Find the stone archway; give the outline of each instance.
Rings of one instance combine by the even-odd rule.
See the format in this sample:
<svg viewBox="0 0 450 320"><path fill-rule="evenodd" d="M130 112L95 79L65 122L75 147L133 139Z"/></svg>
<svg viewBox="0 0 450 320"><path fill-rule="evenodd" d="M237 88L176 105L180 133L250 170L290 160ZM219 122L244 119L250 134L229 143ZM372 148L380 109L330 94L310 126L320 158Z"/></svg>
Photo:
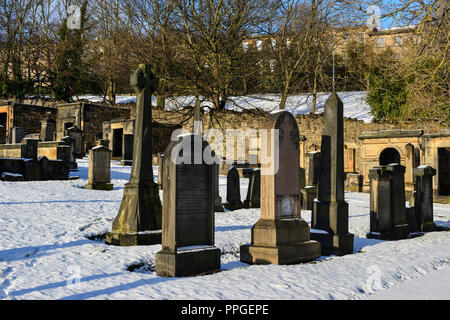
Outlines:
<svg viewBox="0 0 450 320"><path fill-rule="evenodd" d="M382 165L388 165L393 163L397 163L400 164L401 158L400 153L394 148L385 148L381 153L379 157L379 164Z"/></svg>

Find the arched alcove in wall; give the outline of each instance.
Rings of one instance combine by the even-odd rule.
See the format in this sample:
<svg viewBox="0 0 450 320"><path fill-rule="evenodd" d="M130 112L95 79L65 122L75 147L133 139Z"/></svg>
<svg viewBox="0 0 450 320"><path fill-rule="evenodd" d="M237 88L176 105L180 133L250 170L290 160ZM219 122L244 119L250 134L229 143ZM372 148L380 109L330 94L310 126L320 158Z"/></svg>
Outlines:
<svg viewBox="0 0 450 320"><path fill-rule="evenodd" d="M382 165L388 165L393 163L397 163L400 164L401 157L399 152L394 148L385 148L381 153L379 159L379 164Z"/></svg>

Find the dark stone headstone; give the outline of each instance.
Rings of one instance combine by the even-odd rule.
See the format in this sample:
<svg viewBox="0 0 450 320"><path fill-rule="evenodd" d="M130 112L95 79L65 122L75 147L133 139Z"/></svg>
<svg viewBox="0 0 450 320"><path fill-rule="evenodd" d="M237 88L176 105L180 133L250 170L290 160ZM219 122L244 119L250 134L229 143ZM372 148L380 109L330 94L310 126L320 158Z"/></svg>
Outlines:
<svg viewBox="0 0 450 320"><path fill-rule="evenodd" d="M241 200L240 187L240 180L239 173L236 167L232 166L229 170L227 177L227 191L226 202L223 204L225 208L231 211L241 209L244 207Z"/></svg>
<svg viewBox="0 0 450 320"><path fill-rule="evenodd" d="M370 185L370 231L367 237L380 239L391 240L404 239L408 237L409 231L408 221L405 202L405 192L403 179L405 167L397 164L386 166L379 166L375 167L369 171Z"/></svg>
<svg viewBox="0 0 450 320"><path fill-rule="evenodd" d="M71 149L71 147L66 145L65 145L61 145L57 147L57 159L63 161L64 171L66 176L67 175L68 176L70 172Z"/></svg>
<svg viewBox="0 0 450 320"><path fill-rule="evenodd" d="M68 158L69 169L73 171L75 171L77 170L77 166L75 154L75 143L74 139L69 136L65 136L67 137L63 137L62 140L63 141L65 145L70 147L69 160Z"/></svg>
<svg viewBox="0 0 450 320"><path fill-rule="evenodd" d="M318 186L318 198L314 201L311 225L313 229L311 232L311 238L321 242L322 254L327 255L333 254L338 255L353 254L353 249L354 235L348 232L348 204L344 198L344 183L345 179L344 166L344 130L343 103L337 94L333 92L325 104L324 129L322 140L320 159L320 170ZM320 229L317 233L314 229Z"/></svg>
<svg viewBox="0 0 450 320"><path fill-rule="evenodd" d="M260 169L252 169L251 172L246 199L244 201L244 207L247 208L260 208L260 203L261 181L261 173Z"/></svg>
<svg viewBox="0 0 450 320"><path fill-rule="evenodd" d="M222 204L222 199L219 193L219 164L217 163L218 164L214 164L214 178L215 192L215 196L214 205L215 203L214 211L217 212L224 212L224 208Z"/></svg>
<svg viewBox="0 0 450 320"><path fill-rule="evenodd" d="M179 142L172 142L165 151L163 193L164 197L162 250L156 254L156 271L159 276L172 277L196 275L214 272L220 270L220 261L221 253L220 249L214 246L214 196L215 192L214 179L214 164L206 164L202 159L200 163L194 161L194 152L191 152L190 161L184 162L181 158L183 153L188 151L184 149L179 150L180 146L194 150L195 139L193 134L181 136ZM207 142L202 142L201 136L196 135L200 142L202 151L210 147Z"/></svg>
<svg viewBox="0 0 450 320"><path fill-rule="evenodd" d="M320 257L320 243L310 240L310 229L307 223L301 218L300 197L299 166L299 140L300 136L297 122L291 113L284 111L272 113L268 116L266 125L267 133L267 144L262 145L262 154L265 158L261 165L261 217L252 229L252 243L240 246L240 261L251 264L293 264L313 260ZM273 152L266 149L277 145L279 149Z"/></svg>
<svg viewBox="0 0 450 320"><path fill-rule="evenodd" d="M36 160L30 159L26 159L24 162L24 172L23 174L26 181L38 181L42 180L41 167L40 162Z"/></svg>
<svg viewBox="0 0 450 320"><path fill-rule="evenodd" d="M164 155L163 153L159 153L157 154L158 164L158 171L157 184L159 189L162 190L163 188L163 183L164 177L163 179L164 169Z"/></svg>
<svg viewBox="0 0 450 320"><path fill-rule="evenodd" d="M7 143L6 136L6 129L5 127L0 125L0 144L5 144Z"/></svg>
<svg viewBox="0 0 450 320"><path fill-rule="evenodd" d="M124 134L123 137L122 150L123 160L121 160L121 165L126 166L132 166L133 155L134 135L132 134Z"/></svg>
<svg viewBox="0 0 450 320"><path fill-rule="evenodd" d="M427 232L436 231L436 226L434 222L433 213L433 190L432 179L436 174L436 170L430 166L419 166L418 168L414 168L413 173L416 180L415 205L415 213L417 221L418 229L423 232Z"/></svg>
<svg viewBox="0 0 450 320"><path fill-rule="evenodd" d="M130 181L126 184L119 212L114 221L112 231L106 235L106 244L127 246L134 245L148 245L161 243L162 207L157 185L154 181L152 163L152 108L151 103L152 93L157 90L158 82L151 70L151 65L139 65L139 68L130 76L130 83L137 95L133 161Z"/></svg>
<svg viewBox="0 0 450 320"><path fill-rule="evenodd" d="M308 168L306 185L311 186L317 186L319 181L320 169L320 152L316 151L314 151L307 153L306 156L308 160Z"/></svg>
<svg viewBox="0 0 450 320"><path fill-rule="evenodd" d="M40 141L39 139L35 139L27 138L28 139L23 139L23 147L22 158L37 160L38 150L38 145Z"/></svg>
<svg viewBox="0 0 450 320"><path fill-rule="evenodd" d="M85 146L84 140L83 131L76 126L75 126L68 129L67 130L67 135L71 137L74 141L74 155L76 159L82 159L85 155L85 150L84 146Z"/></svg>

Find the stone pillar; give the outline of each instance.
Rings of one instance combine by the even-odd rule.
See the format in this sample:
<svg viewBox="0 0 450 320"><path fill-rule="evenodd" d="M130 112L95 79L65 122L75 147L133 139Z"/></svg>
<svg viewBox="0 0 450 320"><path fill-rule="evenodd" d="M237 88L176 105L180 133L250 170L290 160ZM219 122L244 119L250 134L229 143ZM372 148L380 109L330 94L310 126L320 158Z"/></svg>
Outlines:
<svg viewBox="0 0 450 320"><path fill-rule="evenodd" d="M89 162L88 183L85 187L86 189L99 190L104 190L108 191L113 190L113 184L111 184L111 150L105 147L101 146L93 147L89 152Z"/></svg>
<svg viewBox="0 0 450 320"><path fill-rule="evenodd" d="M430 166L420 166L414 169L413 173L416 178L415 211L416 218L419 231L425 232L429 232L436 231L436 226L434 222L433 211L433 188L432 179L436 174L436 170Z"/></svg>
<svg viewBox="0 0 450 320"><path fill-rule="evenodd" d="M113 223L112 232L108 233L106 237L106 243L116 245L128 246L131 245L148 245L160 243L161 239L162 213L162 206L157 185L153 179L152 156L152 110L151 101L152 93L156 91L158 84L158 80L151 71L151 66L141 64L137 70L130 76L130 83L137 95L133 161L130 180L125 186L122 202L118 214Z"/></svg>
<svg viewBox="0 0 450 320"><path fill-rule="evenodd" d="M310 238L321 242L322 254L327 255L333 254L338 255L353 254L353 249L354 235L348 232L348 204L344 198L344 183L345 179L344 166L344 130L343 103L337 94L333 92L326 102L325 106L324 127L324 133L322 136L322 140L320 160L320 170L318 188L318 199L315 199L312 216L312 228L321 230L320 231L312 230Z"/></svg>
<svg viewBox="0 0 450 320"><path fill-rule="evenodd" d="M71 151L71 147L66 145L61 145L57 147L57 158L58 160L62 160L64 162L65 172L66 175L69 176L70 167Z"/></svg>
<svg viewBox="0 0 450 320"><path fill-rule="evenodd" d="M25 135L24 128L22 127L14 127L10 129L9 142L9 144L20 144L22 141Z"/></svg>
<svg viewBox="0 0 450 320"><path fill-rule="evenodd" d="M164 169L164 159L165 155L163 153L159 153L157 154L158 160L158 171L157 184L159 189L162 190L163 188L163 183L164 177L163 179Z"/></svg>
<svg viewBox="0 0 450 320"><path fill-rule="evenodd" d="M41 128L40 137L42 141L53 141L54 135L56 128L56 122L52 119L48 119L48 118L41 121Z"/></svg>
<svg viewBox="0 0 450 320"><path fill-rule="evenodd" d="M244 201L244 207L247 208L260 208L260 204L261 176L261 170L259 169L253 169L251 172L248 188L246 199Z"/></svg>
<svg viewBox="0 0 450 320"><path fill-rule="evenodd" d="M124 134L123 136L122 151L123 159L120 164L123 166L130 166L132 165L133 155L134 135L132 134Z"/></svg>
<svg viewBox="0 0 450 320"><path fill-rule="evenodd" d="M398 164L394 165L382 166L375 167L369 171L370 187L370 231L367 237L388 240L395 240L408 238L409 228L407 220L405 201L403 176L405 167Z"/></svg>
<svg viewBox="0 0 450 320"><path fill-rule="evenodd" d="M411 207L414 206L414 201L415 179L413 173L413 169L414 171L416 161L415 158L415 150L414 146L410 143L408 143L405 147L406 151L405 182L405 192L406 200L410 202L409 203Z"/></svg>
<svg viewBox="0 0 450 320"><path fill-rule="evenodd" d="M197 150L194 145L199 142L201 152L210 147L206 141L202 141L202 136L192 134L180 136L179 141L170 143L165 151L163 191L164 200L162 250L157 253L155 259L156 271L159 276L170 277L176 277L196 275L220 271L221 250L214 246L214 196L215 192L214 179L214 164L207 164L202 156L199 164L195 159L195 152L191 152L190 161L186 161L179 153L185 153L187 148L191 148L191 151Z"/></svg>
<svg viewBox="0 0 450 320"><path fill-rule="evenodd" d="M227 177L227 190L226 201L223 205L225 208L231 211L242 209L244 207L241 200L240 189L240 178L239 173L235 166L232 166L229 170Z"/></svg>
<svg viewBox="0 0 450 320"><path fill-rule="evenodd" d="M320 152L314 151L306 154L307 161L306 180L306 186L301 189L302 206L302 210L313 210L313 204L314 200L317 196L317 191L318 179L320 171Z"/></svg>
<svg viewBox="0 0 450 320"><path fill-rule="evenodd" d="M240 261L251 264L294 264L313 260L320 256L320 243L310 240L310 229L308 225L301 217L299 171L299 130L295 119L290 112L282 111L271 113L267 119L266 127L268 133L267 144L262 146L262 155L270 160L271 164L277 164L272 170L265 160L261 166L261 217L252 229L252 243L240 246ZM274 149L278 145L278 150Z"/></svg>

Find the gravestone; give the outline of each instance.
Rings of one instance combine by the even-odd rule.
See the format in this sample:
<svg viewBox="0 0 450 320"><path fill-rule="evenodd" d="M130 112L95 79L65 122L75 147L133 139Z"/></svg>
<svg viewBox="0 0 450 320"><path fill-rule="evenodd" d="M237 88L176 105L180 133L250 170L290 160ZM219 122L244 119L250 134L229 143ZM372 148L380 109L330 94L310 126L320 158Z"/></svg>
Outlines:
<svg viewBox="0 0 450 320"><path fill-rule="evenodd" d="M157 184L159 189L162 190L163 188L163 183L164 165L164 154L162 153L158 153L157 156L158 165L158 169Z"/></svg>
<svg viewBox="0 0 450 320"><path fill-rule="evenodd" d="M10 129L9 142L9 144L20 144L22 141L25 135L24 128L22 127L14 127Z"/></svg>
<svg viewBox="0 0 450 320"><path fill-rule="evenodd" d="M304 205L305 204L303 204L306 200L304 196L302 191L306 186L306 171L304 168L300 167L299 168L299 180L300 188L301 206L302 210Z"/></svg>
<svg viewBox="0 0 450 320"><path fill-rule="evenodd" d="M323 255L343 255L353 253L354 235L348 232L348 204L344 198L344 183L345 179L344 166L344 128L343 103L337 94L334 91L325 103L324 130L322 137L322 141L320 159L320 169L318 187L318 197L314 202L311 223L311 238L320 242Z"/></svg>
<svg viewBox="0 0 450 320"><path fill-rule="evenodd" d="M433 211L433 190L432 179L436 174L436 170L430 166L420 166L414 169L413 173L416 180L415 205L415 214L416 216L418 229L423 232L429 232L436 231L436 226L434 222Z"/></svg>
<svg viewBox="0 0 450 320"><path fill-rule="evenodd" d="M62 160L63 162L65 174L66 175L68 176L70 172L70 167L71 151L71 147L66 145L61 145L57 146L57 158L58 160Z"/></svg>
<svg viewBox="0 0 450 320"><path fill-rule="evenodd" d="M231 211L242 209L244 207L241 200L240 189L240 180L239 173L235 166L232 166L229 170L227 177L227 190L226 201L223 205L225 208Z"/></svg>
<svg viewBox="0 0 450 320"><path fill-rule="evenodd" d="M73 171L77 171L77 165L75 155L75 143L74 139L69 136L65 136L67 137L63 137L62 140L64 143L66 145L70 147L69 159L68 160L69 170Z"/></svg>
<svg viewBox="0 0 450 320"><path fill-rule="evenodd" d="M104 190L108 191L113 190L113 184L111 184L111 150L102 146L98 146L93 148L89 152L89 162L88 183L85 187L86 189L99 190Z"/></svg>
<svg viewBox="0 0 450 320"><path fill-rule="evenodd" d="M373 238L387 240L395 240L408 238L409 228L407 221L407 215L406 211L404 183L402 183L405 167L398 164L375 167L369 171L370 187L370 231L367 235L368 238Z"/></svg>
<svg viewBox="0 0 450 320"><path fill-rule="evenodd" d="M67 129L67 135L71 137L74 141L74 155L76 159L81 159L84 157L85 153L84 146L84 142L83 131L76 126Z"/></svg>
<svg viewBox="0 0 450 320"><path fill-rule="evenodd" d="M405 193L406 199L411 207L415 206L414 205L414 200L415 180L414 176L413 171L416 166L416 162L415 155L416 157L415 148L413 144L409 143L405 147L406 152L405 163Z"/></svg>
<svg viewBox="0 0 450 320"><path fill-rule="evenodd" d="M154 181L152 163L152 112L151 99L158 86L158 80L151 71L151 66L141 64L137 70L130 76L130 83L137 95L133 161L130 180L125 186L123 197L119 211L113 223L112 231L106 235L106 244L127 246L138 245L148 245L161 243L162 208L157 185Z"/></svg>
<svg viewBox="0 0 450 320"><path fill-rule="evenodd" d="M0 144L5 144L7 143L6 136L6 128L4 126L0 125Z"/></svg>
<svg viewBox="0 0 450 320"><path fill-rule="evenodd" d="M40 161L33 159L26 159L25 158L23 168L24 166L23 173L23 174L25 181L38 181L42 180L41 167Z"/></svg>
<svg viewBox="0 0 450 320"><path fill-rule="evenodd" d="M262 145L262 154L267 156L268 160L261 164L261 217L252 228L252 243L240 246L240 261L250 264L294 264L313 260L320 256L320 242L310 241L310 229L308 225L301 217L299 171L299 131L297 123L291 113L284 111L270 113L266 120L267 138L268 143ZM271 148L279 145L278 150Z"/></svg>
<svg viewBox="0 0 450 320"><path fill-rule="evenodd" d="M22 146L23 150L22 154L22 158L37 160L38 150L38 145L40 141L39 139L35 139L27 138L22 140L23 142Z"/></svg>
<svg viewBox="0 0 450 320"><path fill-rule="evenodd" d="M109 149L109 140L107 139L100 139L96 141L97 146L101 146L105 147Z"/></svg>
<svg viewBox="0 0 450 320"><path fill-rule="evenodd" d="M313 206L314 200L317 196L317 188L320 170L320 152L316 151L310 152L306 155L308 160L307 165L308 165L307 176L305 177L306 181L306 185L301 189L302 207L303 210L313 210Z"/></svg>
<svg viewBox="0 0 450 320"><path fill-rule="evenodd" d="M123 159L120 164L123 166L132 166L133 155L134 135L132 134L124 134L123 136L122 151Z"/></svg>
<svg viewBox="0 0 450 320"><path fill-rule="evenodd" d="M214 179L215 191L214 210L216 212L224 212L224 208L222 204L222 199L219 193L219 164L217 163L218 164L214 164Z"/></svg>
<svg viewBox="0 0 450 320"><path fill-rule="evenodd" d="M250 175L248 189L246 198L244 201L244 207L247 208L260 208L260 201L261 179L261 173L260 169L252 169Z"/></svg>
<svg viewBox="0 0 450 320"><path fill-rule="evenodd" d="M55 120L46 118L48 119L45 119L41 120L41 126L40 139L43 141L53 141L54 137L54 134L56 130L56 124Z"/></svg>
<svg viewBox="0 0 450 320"><path fill-rule="evenodd" d="M197 136L202 152L210 147L207 142L202 140L200 135L189 134L180 136L179 141L170 143L165 151L163 191L164 196L162 250L156 254L156 271L159 276L174 277L196 275L214 272L220 270L220 261L221 253L220 249L214 246L214 198L215 194L214 177L214 164L206 164L204 159L200 159L200 163L194 161L194 152L188 157L190 161L183 161L187 147L194 151L195 141Z"/></svg>

